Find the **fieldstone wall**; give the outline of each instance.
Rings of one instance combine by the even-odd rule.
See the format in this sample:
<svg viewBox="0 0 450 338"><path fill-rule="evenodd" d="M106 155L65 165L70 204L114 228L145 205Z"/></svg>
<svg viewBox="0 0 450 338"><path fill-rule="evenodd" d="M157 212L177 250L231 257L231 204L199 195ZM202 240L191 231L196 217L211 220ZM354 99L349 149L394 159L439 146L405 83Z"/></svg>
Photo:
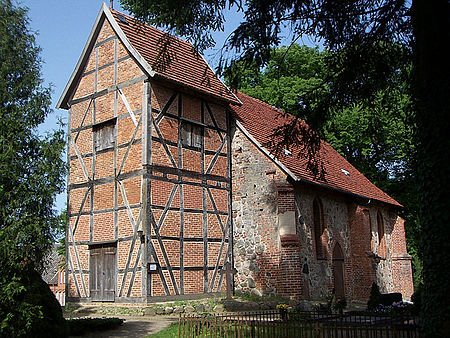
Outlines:
<svg viewBox="0 0 450 338"><path fill-rule="evenodd" d="M251 293L257 295L277 293L278 281L280 276L279 265L279 254L280 250L277 213L277 188L274 180L282 180L286 177L276 165L268 157L261 153L251 141L238 129L234 128L234 134L232 144L232 183L233 199L232 204L234 228L234 244L233 251L235 268L239 271L235 276L235 292Z"/></svg>

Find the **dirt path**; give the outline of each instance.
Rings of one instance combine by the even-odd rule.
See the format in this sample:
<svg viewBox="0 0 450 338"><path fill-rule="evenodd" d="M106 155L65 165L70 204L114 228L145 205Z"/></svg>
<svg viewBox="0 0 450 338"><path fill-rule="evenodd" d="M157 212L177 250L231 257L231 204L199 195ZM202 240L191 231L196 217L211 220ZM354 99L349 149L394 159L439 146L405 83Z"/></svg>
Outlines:
<svg viewBox="0 0 450 338"><path fill-rule="evenodd" d="M127 337L140 338L150 334L158 332L167 327L171 324L178 321L178 316L166 316L158 315L160 316L144 317L130 317L124 316L120 318L126 319L123 325L116 329L104 331L98 331L86 334L78 337L106 338L107 337Z"/></svg>

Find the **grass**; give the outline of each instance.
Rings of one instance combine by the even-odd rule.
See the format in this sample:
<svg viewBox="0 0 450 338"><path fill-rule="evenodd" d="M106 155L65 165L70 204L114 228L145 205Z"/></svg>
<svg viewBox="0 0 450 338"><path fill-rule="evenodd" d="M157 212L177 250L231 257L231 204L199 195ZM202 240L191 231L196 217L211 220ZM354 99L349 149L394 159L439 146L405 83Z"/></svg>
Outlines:
<svg viewBox="0 0 450 338"><path fill-rule="evenodd" d="M178 337L179 329L179 324L177 323L175 323L165 328L157 333L148 335L144 338L165 338Z"/></svg>

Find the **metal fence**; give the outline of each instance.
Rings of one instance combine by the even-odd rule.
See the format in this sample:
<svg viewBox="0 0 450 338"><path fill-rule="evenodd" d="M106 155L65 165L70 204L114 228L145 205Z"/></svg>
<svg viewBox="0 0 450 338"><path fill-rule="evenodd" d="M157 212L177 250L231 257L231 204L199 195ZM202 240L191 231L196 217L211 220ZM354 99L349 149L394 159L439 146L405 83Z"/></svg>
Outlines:
<svg viewBox="0 0 450 338"><path fill-rule="evenodd" d="M252 312L211 315L191 315L185 314L180 316L179 329L179 337L186 337L283 337L316 338L357 338L361 337L374 338L413 338L420 337L420 330L417 317L406 315L373 315L348 313L343 315L314 312L299 312L282 315L277 311Z"/></svg>

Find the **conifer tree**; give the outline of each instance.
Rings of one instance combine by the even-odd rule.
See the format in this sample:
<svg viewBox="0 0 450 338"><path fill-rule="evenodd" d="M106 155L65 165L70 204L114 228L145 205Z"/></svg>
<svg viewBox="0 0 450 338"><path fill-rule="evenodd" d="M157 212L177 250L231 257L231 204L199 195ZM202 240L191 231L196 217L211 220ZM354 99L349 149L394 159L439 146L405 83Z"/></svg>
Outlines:
<svg viewBox="0 0 450 338"><path fill-rule="evenodd" d="M43 282L38 273L43 267L43 259L52 245L54 231L60 225L60 218L54 208L55 196L64 190L65 164L61 157L65 143L65 134L61 128L44 136L39 135L38 128L51 111L50 89L42 84L40 50L35 41L35 35L28 27L29 23L26 9L15 6L8 0L0 0L0 336L38 336L51 335L55 325L65 325L59 305L47 285ZM64 336L64 329L59 333Z"/></svg>

